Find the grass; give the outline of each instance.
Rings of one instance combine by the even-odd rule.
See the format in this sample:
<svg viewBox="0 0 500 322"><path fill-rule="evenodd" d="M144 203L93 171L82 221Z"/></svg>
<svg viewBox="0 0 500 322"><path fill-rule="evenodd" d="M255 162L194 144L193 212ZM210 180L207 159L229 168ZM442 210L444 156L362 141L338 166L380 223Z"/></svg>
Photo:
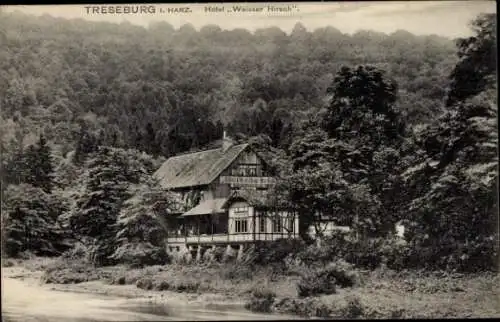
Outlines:
<svg viewBox="0 0 500 322"><path fill-rule="evenodd" d="M192 294L194 296L210 293L228 299L240 298L246 302L245 308L253 311L335 318L443 318L470 317L488 318L500 316L500 276L491 273L460 275L462 274L428 273L415 271L397 272L385 269L380 269L373 271L361 271L336 265L328 265L323 269L315 270L319 275L334 279L337 286L334 293L322 292L299 298L298 285L306 272L303 267L300 274L296 269L285 270L281 267L270 267L252 266L235 263L183 265L179 264L133 268L123 265L99 268L74 260L31 258L26 260L2 261L3 267L21 265L27 270L36 271L44 270L44 281L51 283L79 283L98 280L113 285L134 285L139 290L167 291Z"/></svg>
<svg viewBox="0 0 500 322"><path fill-rule="evenodd" d="M280 313L339 318L379 318L383 319L392 318L452 318L467 317L490 318L500 316L500 279L498 275L490 274L459 276L443 276L439 274L431 274L423 275L416 272L395 273L390 271L382 275L377 271L365 272L363 278L365 282L356 287L343 289L334 294L306 298L302 299L292 298L280 299L275 305L275 310Z"/></svg>

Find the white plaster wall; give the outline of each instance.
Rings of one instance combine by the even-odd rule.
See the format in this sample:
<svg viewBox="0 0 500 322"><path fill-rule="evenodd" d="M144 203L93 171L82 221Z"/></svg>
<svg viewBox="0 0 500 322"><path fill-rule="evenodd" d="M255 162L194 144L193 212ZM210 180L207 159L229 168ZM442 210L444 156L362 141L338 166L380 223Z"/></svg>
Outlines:
<svg viewBox="0 0 500 322"><path fill-rule="evenodd" d="M247 232L250 233L254 231L255 223L253 217L254 212L254 208L249 206L249 204L245 202L234 202L228 210L228 232L231 234L237 233L235 231L235 227L234 220L240 218L247 218ZM235 212L235 208L239 208L242 207L248 207L248 212L242 213Z"/></svg>

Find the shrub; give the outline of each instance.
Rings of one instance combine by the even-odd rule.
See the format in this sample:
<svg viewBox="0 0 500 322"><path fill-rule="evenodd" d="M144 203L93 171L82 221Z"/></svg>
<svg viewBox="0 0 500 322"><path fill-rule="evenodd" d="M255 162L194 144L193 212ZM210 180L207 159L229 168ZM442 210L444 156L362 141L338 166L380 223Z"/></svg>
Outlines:
<svg viewBox="0 0 500 322"><path fill-rule="evenodd" d="M277 311L284 314L289 314L301 316L313 316L327 318L331 316L332 310L329 306L322 302L320 299L316 298L296 299L285 298L276 302L274 306Z"/></svg>
<svg viewBox="0 0 500 322"><path fill-rule="evenodd" d="M254 288L252 291L252 295L249 301L245 304L245 308L251 311L258 312L270 312L273 304L276 297L276 294L272 291L266 288Z"/></svg>
<svg viewBox="0 0 500 322"><path fill-rule="evenodd" d="M345 287L351 287L356 284L357 276L352 265L349 264L344 261L339 260L323 267L306 271L301 273L301 278L297 284L298 294L301 297L313 296L320 294L332 294L336 292L336 286Z"/></svg>
<svg viewBox="0 0 500 322"><path fill-rule="evenodd" d="M371 239L355 241L350 242L349 249L345 252L344 259L348 262L358 267L372 270L380 266L383 260L383 255L381 251L384 240L378 238L376 239Z"/></svg>
<svg viewBox="0 0 500 322"><path fill-rule="evenodd" d="M299 297L305 297L312 296L320 294L332 294L336 292L335 281L330 279L325 275L318 276L318 274L314 274L309 276L302 276L297 283L297 291Z"/></svg>
<svg viewBox="0 0 500 322"><path fill-rule="evenodd" d="M153 283L151 278L145 277L147 278L142 278L137 281L136 283L136 287L142 289L146 290L150 290L153 289Z"/></svg>
<svg viewBox="0 0 500 322"><path fill-rule="evenodd" d="M200 289L200 282L188 281L180 281L176 283L175 283L172 289L178 292L195 293Z"/></svg>
<svg viewBox="0 0 500 322"><path fill-rule="evenodd" d="M222 279L227 280L248 280L253 278L254 274L254 270L252 265L247 265L240 263L229 263L231 264L226 264L220 267L219 273Z"/></svg>
<svg viewBox="0 0 500 322"><path fill-rule="evenodd" d="M212 251L213 260L217 262L222 262L224 255L225 251L224 247L222 247L216 246Z"/></svg>
<svg viewBox="0 0 500 322"><path fill-rule="evenodd" d="M350 319L362 317L364 313L364 307L361 302L359 298L355 296L351 296L346 299L347 303L345 307L344 307L342 311L344 319L345 318L350 318Z"/></svg>
<svg viewBox="0 0 500 322"><path fill-rule="evenodd" d="M74 245L74 247L64 252L61 256L62 259L69 260L83 260L87 262L89 262L89 247L88 247L82 243L78 242Z"/></svg>
<svg viewBox="0 0 500 322"><path fill-rule="evenodd" d="M222 257L222 262L225 263L235 262L237 257L237 251L230 247L226 247L224 250Z"/></svg>
<svg viewBox="0 0 500 322"><path fill-rule="evenodd" d="M308 247L297 254L296 258L300 261L307 265L310 265L317 262L324 262L331 261L335 256L331 247L319 247L313 244Z"/></svg>
<svg viewBox="0 0 500 322"><path fill-rule="evenodd" d="M170 289L171 289L172 285L166 281L162 280L154 284L153 288L158 291L166 291Z"/></svg>
<svg viewBox="0 0 500 322"><path fill-rule="evenodd" d="M353 266L346 262L341 260L337 261L329 264L323 269L321 273L327 276L331 279L334 279L336 284L342 287L351 287L356 284L357 276Z"/></svg>
<svg viewBox="0 0 500 322"><path fill-rule="evenodd" d="M123 276L121 276L113 279L111 284L124 285L126 284L126 278Z"/></svg>
<svg viewBox="0 0 500 322"><path fill-rule="evenodd" d="M60 284L73 284L97 280L110 278L111 274L107 272L98 270L93 266L83 261L76 261L60 260L46 269L42 278L42 282L49 284L49 283Z"/></svg>
<svg viewBox="0 0 500 322"><path fill-rule="evenodd" d="M111 257L119 263L129 264L133 267L140 267L154 265L161 265L166 264L170 262L169 257L164 247L153 246L149 243L134 243L132 244L125 244L117 248L117 249Z"/></svg>
<svg viewBox="0 0 500 322"><path fill-rule="evenodd" d="M351 232L339 232L323 239L321 246L311 245L297 254L297 258L308 265L318 262L326 263L338 259L343 259L357 267L369 269L374 269L380 266L383 260L383 255L381 251L381 247L384 241L383 239L378 239L354 240Z"/></svg>
<svg viewBox="0 0 500 322"><path fill-rule="evenodd" d="M382 251L387 267L398 271L408 269L444 270L446 271L469 272L488 271L495 270L496 266L496 249L494 240L485 240L471 241L467 243L459 242L451 240L443 240L439 242L421 241L417 239L407 244L387 243Z"/></svg>
<svg viewBox="0 0 500 322"><path fill-rule="evenodd" d="M15 262L9 259L7 260L2 260L2 267L10 267L15 266Z"/></svg>
<svg viewBox="0 0 500 322"><path fill-rule="evenodd" d="M296 254L305 248L305 243L299 239L280 239L275 241L269 242L264 242L256 243L253 258L253 263L258 264L283 263L288 256L292 254Z"/></svg>

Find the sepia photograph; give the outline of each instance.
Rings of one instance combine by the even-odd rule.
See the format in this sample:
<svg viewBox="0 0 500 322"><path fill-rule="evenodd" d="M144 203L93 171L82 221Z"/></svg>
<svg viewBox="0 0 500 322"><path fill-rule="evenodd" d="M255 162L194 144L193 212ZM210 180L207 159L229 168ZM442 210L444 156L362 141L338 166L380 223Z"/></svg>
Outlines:
<svg viewBox="0 0 500 322"><path fill-rule="evenodd" d="M497 21L496 1L358 1L229 3L0 5L1 306L3 322L45 322L375 319L500 318L500 276L498 192Z"/></svg>

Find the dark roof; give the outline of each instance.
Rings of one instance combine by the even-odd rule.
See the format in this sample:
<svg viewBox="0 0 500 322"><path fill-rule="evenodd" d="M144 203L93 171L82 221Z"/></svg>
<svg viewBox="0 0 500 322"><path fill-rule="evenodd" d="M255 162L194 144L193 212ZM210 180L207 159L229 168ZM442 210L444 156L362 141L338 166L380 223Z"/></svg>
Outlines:
<svg viewBox="0 0 500 322"><path fill-rule="evenodd" d="M207 200L203 201L198 205L186 212L182 215L183 217L188 216L203 215L217 213L223 213L224 209L222 207L225 203L227 200L227 198L217 198L219 199L215 199Z"/></svg>
<svg viewBox="0 0 500 322"><path fill-rule="evenodd" d="M225 151L221 148L175 156L170 158L162 164L162 166L155 172L154 176L159 179L162 187L168 189L174 189L185 188L203 185L207 185L214 181L249 145L247 144L232 145Z"/></svg>

